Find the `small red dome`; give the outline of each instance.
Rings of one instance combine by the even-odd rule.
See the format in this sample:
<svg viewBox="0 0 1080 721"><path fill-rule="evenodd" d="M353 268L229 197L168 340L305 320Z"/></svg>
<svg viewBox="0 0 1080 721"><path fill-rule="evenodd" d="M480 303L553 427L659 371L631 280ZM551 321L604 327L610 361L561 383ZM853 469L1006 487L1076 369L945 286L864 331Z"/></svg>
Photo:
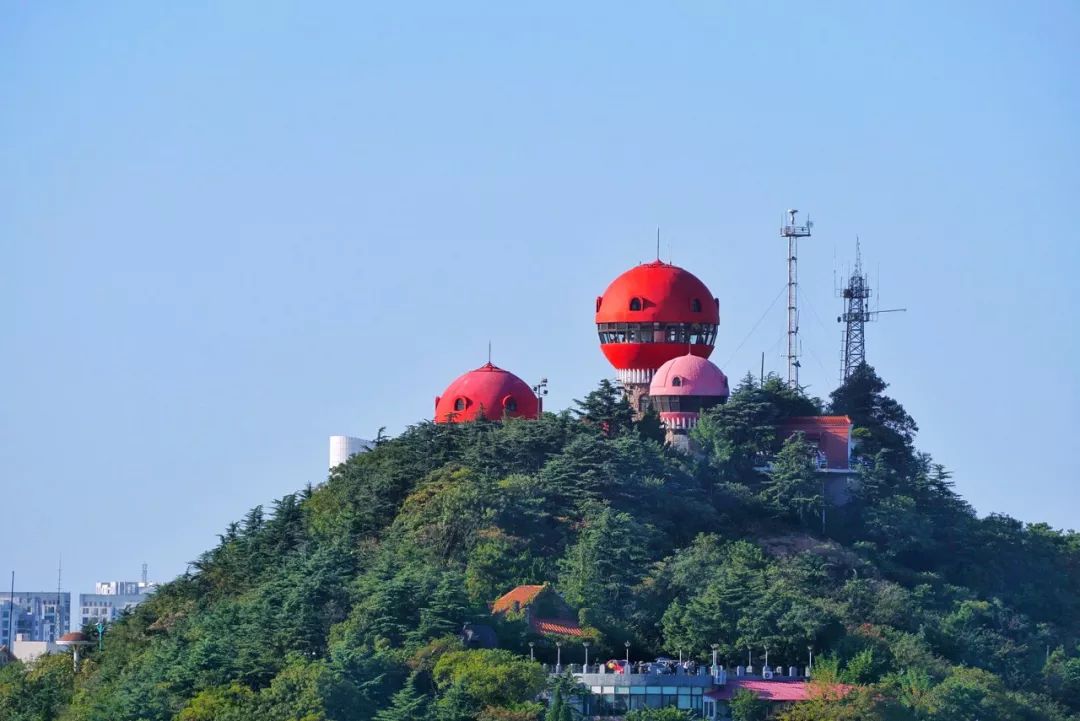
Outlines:
<svg viewBox="0 0 1080 721"><path fill-rule="evenodd" d="M700 279L684 269L659 260L634 267L616 278L596 301L596 322L602 351L626 382L648 382L652 372L665 362L688 353L705 358L711 354L719 320L718 301Z"/></svg>
<svg viewBox="0 0 1080 721"><path fill-rule="evenodd" d="M453 381L435 401L435 423L466 422L474 420L482 413L487 419L498 420L508 416L535 419L539 417L539 401L528 384L514 374L495 366L489 362L482 367L464 374Z"/></svg>

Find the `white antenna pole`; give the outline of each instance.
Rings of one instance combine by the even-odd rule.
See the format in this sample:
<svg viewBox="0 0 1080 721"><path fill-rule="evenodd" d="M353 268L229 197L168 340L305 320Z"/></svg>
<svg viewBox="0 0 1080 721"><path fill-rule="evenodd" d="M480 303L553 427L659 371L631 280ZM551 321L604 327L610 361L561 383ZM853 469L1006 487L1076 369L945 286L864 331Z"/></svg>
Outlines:
<svg viewBox="0 0 1080 721"><path fill-rule="evenodd" d="M797 302L797 240L801 237L807 237L811 236L809 218L805 225L796 225L797 209L791 209L787 211L790 221L781 227L781 236L788 238L788 313L787 346L788 384L794 388L799 387L799 351L798 334L799 326Z"/></svg>

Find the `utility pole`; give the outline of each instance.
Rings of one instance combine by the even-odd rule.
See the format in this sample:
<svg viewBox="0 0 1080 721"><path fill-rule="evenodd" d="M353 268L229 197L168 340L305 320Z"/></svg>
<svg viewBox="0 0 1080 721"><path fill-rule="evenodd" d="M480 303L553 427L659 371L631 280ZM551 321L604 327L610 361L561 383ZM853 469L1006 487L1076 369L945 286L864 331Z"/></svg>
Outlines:
<svg viewBox="0 0 1080 721"><path fill-rule="evenodd" d="M788 309L787 352L788 384L793 388L799 387L799 359L798 335L799 323L797 304L797 243L799 238L810 237L812 225L808 215L806 225L798 225L796 221L797 209L789 209L787 213L790 219L788 223L782 224L780 234L788 240Z"/></svg>
<svg viewBox="0 0 1080 721"><path fill-rule="evenodd" d="M13 631L13 627L15 614L14 599L15 575L14 569L11 574L11 579L9 607L8 642L8 647L9 655L13 655L13 644L14 640Z"/></svg>
<svg viewBox="0 0 1080 721"><path fill-rule="evenodd" d="M904 312L904 308L880 310L869 310L869 299L872 294L866 275L863 271L861 263L861 247L857 238L855 266L842 291L845 306L843 314L837 320L845 325L842 346L842 381L846 381L858 366L865 362L865 324L881 313Z"/></svg>
<svg viewBox="0 0 1080 721"><path fill-rule="evenodd" d="M58 576L57 587L56 608L52 633L53 637L53 641L59 639L62 634L60 632L63 622L63 616L61 599L62 589L62 553L58 560Z"/></svg>

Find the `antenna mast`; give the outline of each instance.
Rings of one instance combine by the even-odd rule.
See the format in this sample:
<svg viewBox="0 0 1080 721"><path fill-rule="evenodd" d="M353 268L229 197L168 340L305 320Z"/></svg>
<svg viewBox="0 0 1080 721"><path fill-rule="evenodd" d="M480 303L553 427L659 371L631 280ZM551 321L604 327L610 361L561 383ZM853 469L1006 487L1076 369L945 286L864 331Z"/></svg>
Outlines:
<svg viewBox="0 0 1080 721"><path fill-rule="evenodd" d="M810 237L812 225L808 215L806 225L797 225L796 221L797 209L789 209L787 213L791 221L781 226L780 235L788 239L788 314L787 347L788 385L794 388L799 387L799 359L798 335L799 321L797 306L797 240L802 237Z"/></svg>
<svg viewBox="0 0 1080 721"><path fill-rule="evenodd" d="M867 305L872 292L861 264L861 247L857 237L856 246L856 259L854 268L842 292L845 306L843 314L837 320L845 324L842 346L842 380L846 381L859 365L865 363L865 323L871 321L878 313L905 312L905 308L870 311Z"/></svg>
<svg viewBox="0 0 1080 721"><path fill-rule="evenodd" d="M63 617L61 600L62 590L62 554L59 555L58 562L58 575L57 588L56 607L53 626L51 632L53 637L51 640L55 641L60 638L63 622Z"/></svg>

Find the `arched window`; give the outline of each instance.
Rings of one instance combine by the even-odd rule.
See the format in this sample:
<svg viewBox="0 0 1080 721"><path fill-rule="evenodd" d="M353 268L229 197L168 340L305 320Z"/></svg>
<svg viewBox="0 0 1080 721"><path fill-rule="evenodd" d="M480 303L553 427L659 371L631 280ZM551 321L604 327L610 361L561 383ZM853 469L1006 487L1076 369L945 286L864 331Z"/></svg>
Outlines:
<svg viewBox="0 0 1080 721"><path fill-rule="evenodd" d="M682 385L682 381L681 377L676 376L672 378L671 385L677 387L678 387Z"/></svg>
<svg viewBox="0 0 1080 721"><path fill-rule="evenodd" d="M635 297L631 299L629 306L629 310L634 311L638 311L642 310L642 302L640 298Z"/></svg>
<svg viewBox="0 0 1080 721"><path fill-rule="evenodd" d="M691 302L691 308L692 312L701 312L702 306L700 299L695 298Z"/></svg>
<svg viewBox="0 0 1080 721"><path fill-rule="evenodd" d="M464 411L466 407L466 402L464 398L459 397L455 400L454 405L454 411Z"/></svg>
<svg viewBox="0 0 1080 721"><path fill-rule="evenodd" d="M508 396L503 403L505 411L509 412L513 412L517 411L518 406L515 398Z"/></svg>

